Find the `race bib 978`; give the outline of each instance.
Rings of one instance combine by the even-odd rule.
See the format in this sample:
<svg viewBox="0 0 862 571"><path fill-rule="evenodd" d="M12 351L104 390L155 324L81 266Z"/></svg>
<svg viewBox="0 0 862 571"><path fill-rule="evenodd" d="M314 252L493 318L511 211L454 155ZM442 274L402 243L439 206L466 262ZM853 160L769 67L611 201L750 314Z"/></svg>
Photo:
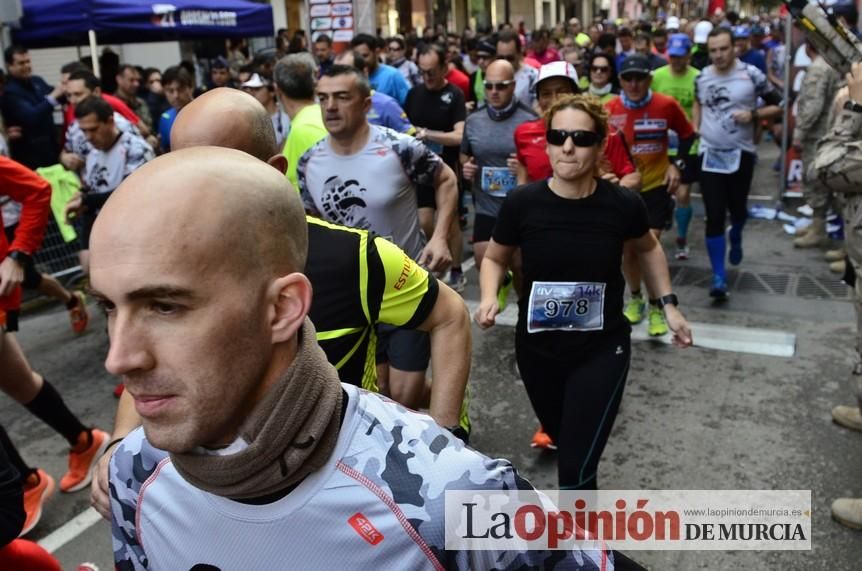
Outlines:
<svg viewBox="0 0 862 571"><path fill-rule="evenodd" d="M534 282L530 293L527 331L531 333L556 330L561 331L597 331L603 329L604 301L606 284L598 282Z"/></svg>

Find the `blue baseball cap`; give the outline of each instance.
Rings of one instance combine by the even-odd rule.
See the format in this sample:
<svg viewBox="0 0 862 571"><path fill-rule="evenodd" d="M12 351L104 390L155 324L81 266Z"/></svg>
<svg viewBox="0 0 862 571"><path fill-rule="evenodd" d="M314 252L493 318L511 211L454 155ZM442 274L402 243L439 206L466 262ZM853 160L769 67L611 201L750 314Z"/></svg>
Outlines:
<svg viewBox="0 0 862 571"><path fill-rule="evenodd" d="M669 56L676 57L684 56L689 54L692 46L692 43L687 34L681 33L670 35L668 42L667 52Z"/></svg>
<svg viewBox="0 0 862 571"><path fill-rule="evenodd" d="M745 26L737 26L733 31L734 39L746 39L750 37L751 31L749 27Z"/></svg>

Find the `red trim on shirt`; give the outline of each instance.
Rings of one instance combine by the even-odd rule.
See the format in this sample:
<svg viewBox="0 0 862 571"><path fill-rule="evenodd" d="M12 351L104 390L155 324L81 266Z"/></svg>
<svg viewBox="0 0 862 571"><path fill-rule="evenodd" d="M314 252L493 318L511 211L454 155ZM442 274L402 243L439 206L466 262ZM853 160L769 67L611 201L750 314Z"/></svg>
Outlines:
<svg viewBox="0 0 862 571"><path fill-rule="evenodd" d="M430 548L427 544L409 522L397 504L387 493L361 473L354 469L339 461L337 464L337 468L348 476L354 479L364 486L381 500L393 513L407 534L417 545L432 564L435 569L442 571L445 569L434 555Z"/></svg>
<svg viewBox="0 0 862 571"><path fill-rule="evenodd" d="M135 519L135 532L138 543L141 549L144 553L146 552L142 538L141 533L140 517L143 510L143 501L146 490L154 481L158 476L162 468L171 461L171 457L166 457L159 462L151 475L142 485L139 491Z"/></svg>

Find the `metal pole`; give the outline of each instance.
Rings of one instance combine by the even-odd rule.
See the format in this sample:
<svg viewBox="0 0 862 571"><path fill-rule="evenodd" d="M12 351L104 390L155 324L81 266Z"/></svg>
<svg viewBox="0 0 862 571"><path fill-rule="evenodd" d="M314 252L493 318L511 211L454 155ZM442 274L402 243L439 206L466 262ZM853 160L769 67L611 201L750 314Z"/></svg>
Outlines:
<svg viewBox="0 0 862 571"><path fill-rule="evenodd" d="M96 34L94 30L90 29L88 32L90 50L91 54L91 58L93 67L93 72L97 77L101 78L99 60L97 50L97 43Z"/></svg>
<svg viewBox="0 0 862 571"><path fill-rule="evenodd" d="M788 12L785 18L785 47L784 80L783 100L784 104L783 113L783 122L781 152L781 165L779 189L779 197L783 198L787 189L787 176L788 158L787 153L789 145L790 123L790 116L791 106L790 102L791 84L791 70L793 48L792 43L792 18Z"/></svg>

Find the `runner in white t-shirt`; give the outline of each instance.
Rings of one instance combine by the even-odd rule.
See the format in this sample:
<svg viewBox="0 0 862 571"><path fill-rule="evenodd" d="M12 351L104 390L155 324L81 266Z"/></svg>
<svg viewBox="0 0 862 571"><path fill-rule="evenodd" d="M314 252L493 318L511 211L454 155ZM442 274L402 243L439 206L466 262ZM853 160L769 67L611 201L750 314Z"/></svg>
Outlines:
<svg viewBox="0 0 862 571"><path fill-rule="evenodd" d="M79 171L84 167L87 157L93 147L80 127L79 121L75 119L66 130L64 147L61 153L61 161L68 170ZM137 128L121 115L114 111L113 116L114 123L120 132L124 133L127 132L133 135L140 137L141 135ZM74 155L74 157L67 156L70 154Z"/></svg>
<svg viewBox="0 0 862 571"><path fill-rule="evenodd" d="M89 268L89 234L96 217L110 195L124 179L142 165L154 157L153 149L143 138L126 131L121 131L114 121L112 108L103 98L90 96L76 104L75 115L80 129L92 147L86 155L82 173L82 192L75 193L66 206L66 216L71 219L80 218L81 224L79 235L82 247L79 253L83 272L87 275Z"/></svg>

